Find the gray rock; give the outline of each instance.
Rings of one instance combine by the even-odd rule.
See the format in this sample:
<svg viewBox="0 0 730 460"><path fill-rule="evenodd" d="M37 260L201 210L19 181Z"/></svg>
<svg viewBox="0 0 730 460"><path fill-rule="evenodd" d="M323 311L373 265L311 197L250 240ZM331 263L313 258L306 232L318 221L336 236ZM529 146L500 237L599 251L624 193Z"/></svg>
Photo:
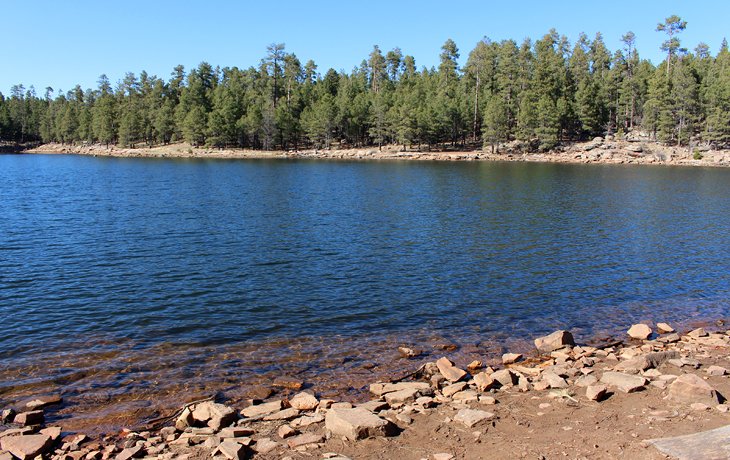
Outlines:
<svg viewBox="0 0 730 460"><path fill-rule="evenodd" d="M687 403L694 403L699 402L714 406L721 402L721 397L717 391L708 383L700 377L694 374L683 374L678 377L669 385L668 398L678 402Z"/></svg>
<svg viewBox="0 0 730 460"><path fill-rule="evenodd" d="M393 434L395 429L394 425L363 408L354 408L350 409L332 409L327 412L325 419L325 426L333 435L344 437L351 440L356 440L364 438L380 436L387 436Z"/></svg>
<svg viewBox="0 0 730 460"><path fill-rule="evenodd" d="M667 351L663 352L656 352L638 356L622 362L615 366L615 370L632 373L637 373L648 369L655 368L670 360L679 358L679 353L676 351Z"/></svg>
<svg viewBox="0 0 730 460"><path fill-rule="evenodd" d="M605 384L615 387L625 393L631 393L637 391L643 390L645 385L648 383L646 378L635 375L631 375L618 372L605 372L600 381Z"/></svg>
<svg viewBox="0 0 730 460"><path fill-rule="evenodd" d="M538 350L543 353L549 353L553 351L558 350L567 346L574 346L575 344L572 334L569 331L561 330L553 333L547 336L537 338L534 342L535 345Z"/></svg>
<svg viewBox="0 0 730 460"><path fill-rule="evenodd" d="M370 385L369 390L372 393L378 396L382 396L387 393L398 391L405 389L415 388L421 390L428 390L432 387L429 383L423 382L400 382L396 383L375 383Z"/></svg>
<svg viewBox="0 0 730 460"><path fill-rule="evenodd" d="M493 413L481 410L473 409L461 409L454 417L454 421L460 422L470 428L481 422L490 420L494 419L495 415Z"/></svg>

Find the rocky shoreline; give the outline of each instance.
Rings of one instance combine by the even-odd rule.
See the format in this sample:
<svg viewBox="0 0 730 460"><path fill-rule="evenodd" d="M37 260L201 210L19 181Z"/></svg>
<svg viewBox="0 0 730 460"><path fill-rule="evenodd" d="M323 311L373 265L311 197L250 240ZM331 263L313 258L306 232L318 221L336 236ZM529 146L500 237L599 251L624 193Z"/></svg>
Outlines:
<svg viewBox="0 0 730 460"><path fill-rule="evenodd" d="M185 143L154 147L126 148L96 144L82 145L47 144L23 151L26 153L55 153L134 158L265 159L275 158L288 159L385 160L448 161L492 161L594 164L624 164L724 167L730 166L730 150L714 150L706 146L692 148L664 146L647 140L617 140L611 136L596 138L589 142L570 144L545 153L523 153L528 146L516 141L502 145L493 154L490 150L456 151L437 151L405 150L400 146L386 146L381 149L374 148L286 151L271 151L232 149L193 148Z"/></svg>
<svg viewBox="0 0 730 460"><path fill-rule="evenodd" d="M662 458L675 454L661 438L694 433L727 425L730 421L730 408L722 395L730 395L729 357L730 332L709 332L700 327L680 336L669 324L660 323L652 327L640 323L629 328L626 339L599 346L576 345L570 331L558 331L535 340L535 355L504 353L501 366L489 367L480 362L454 363L446 356L429 362L400 379L370 384L371 401L358 404L323 398L303 387L305 383L288 377L270 383L289 390L288 396L274 399L266 395L248 400L244 407L234 407L212 397L186 403L178 411L121 432L95 438L82 433L64 433L63 420L44 426L45 413L63 401L59 395L40 395L2 410L3 429L0 433L0 460L43 458L57 460L95 460L143 458L169 459L320 458L346 459L375 458L431 459L474 458ZM416 351L404 346L398 351L406 356Z"/></svg>

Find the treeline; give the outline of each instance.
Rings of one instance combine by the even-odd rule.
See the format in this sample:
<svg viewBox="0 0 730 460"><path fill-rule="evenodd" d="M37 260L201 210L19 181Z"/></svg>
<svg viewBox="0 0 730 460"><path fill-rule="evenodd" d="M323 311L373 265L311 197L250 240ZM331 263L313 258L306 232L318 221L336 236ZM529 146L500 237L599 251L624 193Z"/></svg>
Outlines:
<svg viewBox="0 0 730 460"><path fill-rule="evenodd" d="M75 88L64 94L47 87L43 95L17 84L7 98L0 93L0 140L19 142L105 143L128 146L164 144L184 140L196 146L284 149L338 145L355 146L394 144L428 146L480 143L490 147L513 140L523 141L533 149L548 150L563 141L580 140L607 134L622 135L638 127L658 141L678 145L696 141L730 147L730 53L725 39L715 57L702 42L691 53L681 47L678 35L687 24L674 15L656 28L668 36L662 47L667 58L657 66L639 56L631 31L622 37L623 48L611 53L599 33L591 40L583 33L574 45L553 30L537 41L480 41L470 53L463 69L458 66L459 50L451 39L442 46L439 67L417 69L415 59L396 48L385 53L375 46L369 57L349 73L330 70L321 75L311 59L303 65L296 55L286 52L283 44L272 44L257 68L214 68L205 62L186 73L182 65L175 68L167 81L143 72L138 76L129 72L114 88L103 74L96 89Z"/></svg>

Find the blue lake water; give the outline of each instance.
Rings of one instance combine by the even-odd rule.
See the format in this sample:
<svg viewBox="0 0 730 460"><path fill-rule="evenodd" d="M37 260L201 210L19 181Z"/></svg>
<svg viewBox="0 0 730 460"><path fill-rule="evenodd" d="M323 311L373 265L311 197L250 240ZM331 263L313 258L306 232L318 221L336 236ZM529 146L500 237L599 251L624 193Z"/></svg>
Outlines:
<svg viewBox="0 0 730 460"><path fill-rule="evenodd" d="M168 375L208 389L211 378L236 380L284 372L311 377L367 361L382 362L392 343L454 342L475 353L493 343L519 343L559 328L571 328L580 339L621 330L635 321L704 321L727 316L730 300L730 169L501 163L168 160L103 158L57 155L0 155L0 399L13 399L17 394L55 388L77 394L103 391L106 401L137 386L153 393L165 388L151 376Z"/></svg>

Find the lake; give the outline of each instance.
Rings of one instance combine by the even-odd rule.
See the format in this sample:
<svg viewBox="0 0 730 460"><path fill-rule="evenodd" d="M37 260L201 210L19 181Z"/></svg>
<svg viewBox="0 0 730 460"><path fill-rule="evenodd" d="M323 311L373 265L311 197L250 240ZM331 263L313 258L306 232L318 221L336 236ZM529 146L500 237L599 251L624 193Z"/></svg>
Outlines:
<svg viewBox="0 0 730 460"><path fill-rule="evenodd" d="M458 358L495 357L508 348L529 351L532 338L565 327L583 341L621 333L634 321L665 321L682 326L725 317L730 309L730 169L501 163L126 159L57 155L0 155L0 405L43 392L62 392L69 403L56 414L80 425L115 426L179 405L181 394L206 394L217 391L234 400L279 375L297 376L322 393L358 395L364 384L395 371L409 371L444 354ZM395 347L402 344L420 348L425 354L413 360L400 359Z"/></svg>

